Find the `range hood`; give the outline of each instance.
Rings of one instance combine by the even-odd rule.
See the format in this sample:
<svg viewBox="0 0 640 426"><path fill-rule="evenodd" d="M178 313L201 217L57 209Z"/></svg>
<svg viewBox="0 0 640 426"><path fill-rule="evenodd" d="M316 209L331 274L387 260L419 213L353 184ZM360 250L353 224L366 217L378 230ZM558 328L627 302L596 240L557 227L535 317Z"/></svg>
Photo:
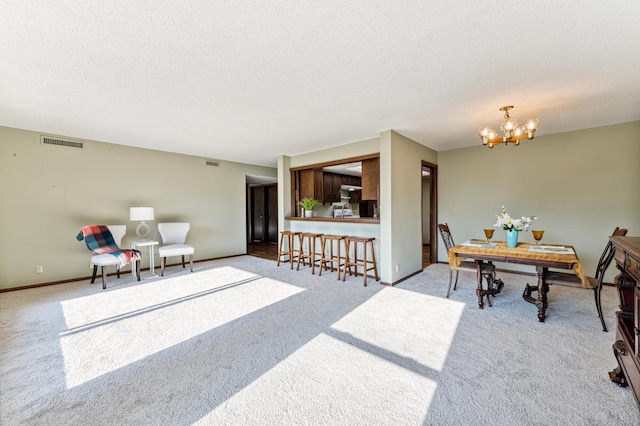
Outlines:
<svg viewBox="0 0 640 426"><path fill-rule="evenodd" d="M361 190L362 188L361 186L347 185L341 185L341 190L352 192L352 191Z"/></svg>

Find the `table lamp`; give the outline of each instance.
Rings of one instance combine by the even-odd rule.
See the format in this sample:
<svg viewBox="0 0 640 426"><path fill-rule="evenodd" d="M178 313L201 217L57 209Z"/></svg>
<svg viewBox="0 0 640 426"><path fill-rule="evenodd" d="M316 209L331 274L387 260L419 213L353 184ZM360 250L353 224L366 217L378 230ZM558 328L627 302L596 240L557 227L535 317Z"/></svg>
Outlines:
<svg viewBox="0 0 640 426"><path fill-rule="evenodd" d="M141 223L137 226L136 230L136 234L139 239L146 239L149 234L150 230L149 226L144 222L147 220L154 220L154 208L150 207L139 207L130 207L130 221L141 221Z"/></svg>

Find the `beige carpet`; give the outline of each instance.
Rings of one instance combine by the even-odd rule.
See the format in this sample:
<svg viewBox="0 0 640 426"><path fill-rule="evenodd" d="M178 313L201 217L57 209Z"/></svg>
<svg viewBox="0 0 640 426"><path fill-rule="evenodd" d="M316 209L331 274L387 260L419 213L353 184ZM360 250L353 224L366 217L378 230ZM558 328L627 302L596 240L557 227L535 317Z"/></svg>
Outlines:
<svg viewBox="0 0 640 426"><path fill-rule="evenodd" d="M169 268L166 276L135 282L128 273L119 280L110 277L108 290L86 281L0 294L0 424L7 425L389 425L477 425L640 424L640 416L630 390L611 384L606 373L616 366L611 349L615 333L602 333L590 290L555 287L551 289L547 323L538 323L535 307L521 300L522 288L534 278L502 273L506 288L494 301L494 308L478 309L473 275L461 273L458 289L446 300L447 266L435 264L394 288L373 282L365 289L360 278L348 277L346 282L337 281L334 274L312 276L308 268L297 272L263 259L245 256L196 265L194 274L179 267ZM614 289L606 288L603 293L605 317L611 331L617 302Z"/></svg>

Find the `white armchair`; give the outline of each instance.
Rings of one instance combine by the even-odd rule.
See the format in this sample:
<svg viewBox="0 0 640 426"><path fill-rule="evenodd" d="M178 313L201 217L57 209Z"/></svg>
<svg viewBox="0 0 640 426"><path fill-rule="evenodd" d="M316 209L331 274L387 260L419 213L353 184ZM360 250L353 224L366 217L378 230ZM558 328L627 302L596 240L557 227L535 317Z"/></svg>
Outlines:
<svg viewBox="0 0 640 426"><path fill-rule="evenodd" d="M163 276L167 257L176 256L182 256L182 266L185 267L185 256L189 255L190 269L193 273L193 261L194 247L185 243L187 235L190 229L190 223L158 223L158 227L161 237L163 246L158 249L161 265L161 276Z"/></svg>

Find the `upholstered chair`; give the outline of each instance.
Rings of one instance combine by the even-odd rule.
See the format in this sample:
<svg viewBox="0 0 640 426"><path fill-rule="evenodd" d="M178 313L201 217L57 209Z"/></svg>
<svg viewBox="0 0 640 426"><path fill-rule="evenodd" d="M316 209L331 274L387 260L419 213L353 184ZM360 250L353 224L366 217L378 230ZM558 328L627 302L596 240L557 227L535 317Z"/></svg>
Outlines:
<svg viewBox="0 0 640 426"><path fill-rule="evenodd" d="M101 267L103 289L106 289L107 277L107 266L116 266L117 277L120 278L120 268L132 261L132 267L136 273L137 280L140 281L140 253L138 250L120 249L121 242L126 232L126 225L96 225L82 228L77 237L78 241L84 239L88 249L95 253L91 258L90 263L93 267L93 272L91 282L93 284L96 278L98 265Z"/></svg>
<svg viewBox="0 0 640 426"><path fill-rule="evenodd" d="M178 222L172 223L158 223L158 229L162 239L162 245L158 250L161 263L161 276L163 276L167 257L182 256L182 266L185 267L185 256L189 256L190 269L193 273L193 263L194 247L185 243L190 227L190 223Z"/></svg>

